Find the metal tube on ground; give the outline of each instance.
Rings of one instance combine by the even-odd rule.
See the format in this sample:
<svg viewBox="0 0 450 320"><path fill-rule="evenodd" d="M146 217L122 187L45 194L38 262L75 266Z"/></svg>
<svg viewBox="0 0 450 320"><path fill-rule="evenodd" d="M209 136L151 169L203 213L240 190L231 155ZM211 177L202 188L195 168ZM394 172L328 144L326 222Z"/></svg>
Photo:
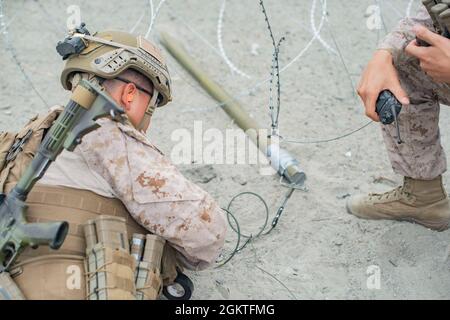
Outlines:
<svg viewBox="0 0 450 320"><path fill-rule="evenodd" d="M298 161L288 152L269 140L265 137L261 137L259 131L262 127L252 118L248 115L237 101L220 86L210 78L192 58L184 48L180 42L163 32L160 36L161 43L168 51L199 83L208 93L222 105L222 108L234 121L250 138L263 153L271 160L271 164L278 173L283 176L292 184L299 186L303 186L306 179L305 173L300 169Z"/></svg>

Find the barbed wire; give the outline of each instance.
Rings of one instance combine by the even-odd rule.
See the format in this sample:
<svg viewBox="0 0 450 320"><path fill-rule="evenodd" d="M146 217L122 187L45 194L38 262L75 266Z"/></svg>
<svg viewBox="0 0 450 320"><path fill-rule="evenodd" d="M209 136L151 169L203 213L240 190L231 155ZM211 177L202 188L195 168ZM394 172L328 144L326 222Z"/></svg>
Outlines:
<svg viewBox="0 0 450 320"><path fill-rule="evenodd" d="M407 6L406 13L406 17L410 17L413 3L416 1L414 0L410 0Z"/></svg>
<svg viewBox="0 0 450 320"><path fill-rule="evenodd" d="M233 96L232 100L221 102L223 103L216 103L209 106L192 108L187 110L187 112L195 112L198 108L202 113L206 110L212 110L216 108L221 108L233 100L250 95L258 89L264 85L269 84L271 77L269 77L258 81L245 89L238 93ZM316 40L318 35L321 31L324 25L326 12L325 8L322 12L321 19L319 26L316 33L313 32L313 36L303 49L288 63L284 67L280 69L280 74L285 71L289 68L296 62L305 55L305 54L310 48ZM176 19L182 23L195 35L206 44L220 57L222 57L219 50L216 48L206 39L181 17L173 14L174 13L168 13L172 18ZM326 2L321 4L326 5ZM175 10L169 10L173 12ZM170 7L170 4L167 5Z"/></svg>
<svg viewBox="0 0 450 320"><path fill-rule="evenodd" d="M56 21L60 18L50 14L46 8L42 3L42 1L38 0L33 1L36 3L39 8L47 18L45 19L44 20L51 24L56 32L65 34L64 33L66 32L66 27L63 23L59 23Z"/></svg>
<svg viewBox="0 0 450 320"><path fill-rule="evenodd" d="M48 108L50 107L46 100L41 94L34 84L30 77L29 77L22 64L18 57L17 52L11 41L10 36L8 30L9 25L6 21L7 17L4 10L4 5L3 0L0 0L0 28L2 31L2 35L3 41L5 45L6 50L11 54L11 57L18 68L20 72L33 91L46 107Z"/></svg>
<svg viewBox="0 0 450 320"><path fill-rule="evenodd" d="M326 14L326 1L320 2L324 7L322 11L321 18L319 26L316 30L318 32L313 32L313 37L299 53L288 63L284 67L280 69L280 74L286 71L306 53L317 39L322 29L325 22ZM220 51L215 47L188 23L184 19L177 15L173 14L174 10L170 10L173 12L168 14L182 23L195 35L206 44L220 57L222 57ZM243 90L234 97L240 97L248 95L256 89L265 84L270 82L270 77L262 79L255 83ZM224 105L219 103L214 106L220 107ZM229 102L230 101L226 101L225 104ZM170 4L167 5L170 7Z"/></svg>
<svg viewBox="0 0 450 320"><path fill-rule="evenodd" d="M324 27L325 23L329 24L327 17L327 0L321 0L320 2L322 6L321 17L319 25L313 32L313 37L299 53L298 55L282 68L280 69L280 73L287 70L290 66L303 56L317 39L320 33ZM333 142L346 138L368 127L373 122L371 121L349 132L330 138L322 138L310 140L304 140L288 137L282 137L281 141L285 143L298 144L317 144ZM351 84L353 94L352 95L354 99L355 97L356 90L348 68L346 64L341 51L330 26L329 28L331 37L336 48L335 51L339 57L344 67L345 72ZM271 86L272 74L270 77L262 80L238 93L233 96L233 99L238 99L249 95L267 83ZM201 107L198 106L181 111L183 112L200 112L211 111L215 109L223 107L232 100L218 103L209 106ZM201 40L207 44L214 51L221 57L220 51L219 51L212 45L199 33L180 17L173 14L171 16L181 22ZM314 16L317 5L315 4L316 0L314 0L310 11L310 15ZM185 78L181 77L183 81L187 83L201 93L202 89L188 82ZM310 21L314 21L314 17L310 17ZM377 43L378 41L379 35L377 35ZM270 105L274 105L272 101ZM274 42L272 39L272 46Z"/></svg>
<svg viewBox="0 0 450 320"><path fill-rule="evenodd" d="M305 54L315 40L320 41L327 50L332 47L326 43L320 35L324 24L328 20L326 19L327 13L327 5L326 0L321 0L322 10L321 19L318 27L316 27L314 16L317 4L317 0L313 0L310 15L311 28L313 33L313 38L298 55L282 68L280 69L280 73L284 71ZM7 47L15 63L24 77L40 100L47 106L49 105L42 96L27 73L20 60L15 49L9 40ZM370 124L368 123L346 134L341 135L337 137L328 139L320 139L308 141L303 141L286 137L283 141L290 143L322 143L337 140L346 137L363 129ZM254 92L268 81L271 86L273 83L273 74L271 77L261 81L235 95L235 98L246 96ZM162 6L166 0L162 0L154 11L147 32L152 30L157 16ZM226 102L203 108L198 108L202 111L223 107L228 102ZM5 22L5 17L2 17L2 21L3 25L0 29L3 34L6 30L11 21ZM132 30L136 28L145 15L144 11L133 27ZM410 12L414 0L410 0L406 13ZM218 55L223 56L219 50L211 45L210 46ZM346 70L347 75L351 80L351 78L344 62L343 64ZM332 36L335 47L339 47ZM147 2L147 7L153 2L151 1ZM224 9L221 9L221 15L223 16ZM187 82L185 78L181 77L183 81ZM44 10L39 2L40 9ZM342 59L342 55L338 53L341 59ZM380 4L379 0L375 1ZM196 88L195 86L191 84L192 87ZM198 32L197 36L201 36ZM197 90L201 91L198 87ZM333 49L335 53L337 51ZM353 82L352 87L354 88ZM192 111L196 110L188 110Z"/></svg>
<svg viewBox="0 0 450 320"><path fill-rule="evenodd" d="M264 5L264 1L260 0L260 4L262 12L264 16L267 27L272 43L273 48L272 63L271 71L270 75L269 96L269 110L271 121L271 135L278 135L279 118L281 103L280 97L281 95L280 70L279 63L279 50L282 43L285 39L285 37L281 37L277 42L275 39L271 25ZM276 83L277 93L277 105L275 109L273 99L273 94L274 80L275 76L277 79Z"/></svg>
<svg viewBox="0 0 450 320"><path fill-rule="evenodd" d="M272 60L270 77L258 82L242 91L233 97L233 99L248 95L255 90L268 83L270 87L269 100L269 109L271 113L272 128L277 129L279 124L279 119L281 107L281 89L280 74L288 69L306 53L316 40L330 53L338 55L340 59L352 87L352 91L355 92L354 85L347 65L332 30L327 17L327 0L320 0L322 8L320 21L318 26L316 26L316 20L317 0L313 0L310 13L310 24L313 35L311 39L298 55L282 68L280 68L279 57L281 43L285 39L283 37L276 41L262 0L260 0L260 4L263 9L264 14L274 50ZM189 29L195 34L223 59L228 66L233 72L246 78L251 77L236 67L227 56L223 42L223 24L226 2L226 0L223 0L219 13L219 18L217 30L218 49L207 41L204 37L189 26ZM3 0L0 0L0 32L2 33L7 44L7 48L19 69L31 87L43 102L48 106L44 98L42 97L25 71L9 38L8 26L12 21L5 22L6 19L4 15ZM265 228L269 212L266 204L266 219L264 224L259 233L255 236L246 236L241 234L238 221L229 210L230 206L228 207L227 212L236 225L236 232L238 235L238 240L235 248L231 255L222 265L228 262L234 255L259 236ZM339 140L350 136L364 129L374 122L371 121L352 131L333 138L313 140L299 140L288 138L282 138L282 142L286 143L301 144L308 144L327 143ZM155 25L156 20L162 7L166 0L161 0L155 9L153 1L151 0L147 4L146 11L150 8L150 22L145 37L150 35ZM325 41L321 35L322 29L327 24L335 49ZM130 30L134 32L145 16L146 12L144 11ZM276 107L274 106L273 91L275 85L277 89L277 100ZM240 245L241 236L249 238L241 247ZM407 15L410 11L414 0L411 0L407 9ZM224 106L227 102L215 104L214 108ZM180 78L189 83L180 73ZM383 25L386 31L386 27L383 19ZM266 270L259 269L267 273ZM195 88L199 88L189 84Z"/></svg>
<svg viewBox="0 0 450 320"><path fill-rule="evenodd" d="M217 38L219 50L223 59L230 69L233 72L245 78L251 79L251 76L241 70L233 64L227 55L225 51L222 39L223 20L226 6L226 1L228 0L223 0L222 3L219 13L219 17L217 27Z"/></svg>
<svg viewBox="0 0 450 320"><path fill-rule="evenodd" d="M167 1L165 0L160 0L159 4L157 6L155 11L154 9L153 0L149 0L150 2L150 7L151 17L149 26L145 35L145 38L148 38L152 30L154 24L158 16L163 4Z"/></svg>
<svg viewBox="0 0 450 320"><path fill-rule="evenodd" d="M389 32L388 31L388 29L386 25L382 10L382 6L381 4L382 0L375 0L375 3L376 5L379 9L379 13L381 22L385 33ZM387 1L388 4L392 7L394 6L389 2L391 1Z"/></svg>
<svg viewBox="0 0 450 320"><path fill-rule="evenodd" d="M129 30L130 33L134 33L136 29L141 22L146 13L145 11L143 12L142 13L139 18L136 22L134 26Z"/></svg>
<svg viewBox="0 0 450 320"><path fill-rule="evenodd" d="M333 54L337 54L337 53L322 37L320 33L317 29L315 21L315 13L317 4L317 0L313 0L313 1L310 13L310 23L313 34L317 34L317 39L324 47L327 51ZM327 15L327 0L321 0L322 8L322 17L326 17Z"/></svg>

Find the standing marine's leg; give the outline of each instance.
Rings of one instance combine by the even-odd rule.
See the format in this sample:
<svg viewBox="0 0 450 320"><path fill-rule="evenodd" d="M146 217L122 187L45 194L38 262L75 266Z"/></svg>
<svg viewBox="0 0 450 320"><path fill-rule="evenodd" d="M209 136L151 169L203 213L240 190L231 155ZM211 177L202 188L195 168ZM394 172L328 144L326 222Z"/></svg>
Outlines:
<svg viewBox="0 0 450 320"><path fill-rule="evenodd" d="M367 196L357 196L350 198L347 204L347 211L359 217L369 219L389 219L404 220L419 223L427 227L441 231L449 228L450 216L450 204L442 184L442 175L447 169L445 154L441 145L439 129L439 102L450 104L450 88L444 84L435 84L421 69L417 61L405 54L399 56L395 63L402 86L409 96L411 104L402 108L399 119L400 132L403 143L399 145L396 138L396 129L394 124L386 126L382 125L383 136L394 172L405 177L403 186L383 194L371 194Z"/></svg>
<svg viewBox="0 0 450 320"><path fill-rule="evenodd" d="M401 84L404 89L408 94L411 104L402 108L399 119L400 131L404 143L399 145L395 139L397 134L394 123L386 126L381 125L384 139L394 172L403 176L421 180L431 180L436 178L446 171L447 166L445 153L441 145L439 127L439 115L440 107L439 102L448 103L450 96L450 88L446 85L438 85L421 70L417 60L404 54L399 56L398 61L395 61Z"/></svg>

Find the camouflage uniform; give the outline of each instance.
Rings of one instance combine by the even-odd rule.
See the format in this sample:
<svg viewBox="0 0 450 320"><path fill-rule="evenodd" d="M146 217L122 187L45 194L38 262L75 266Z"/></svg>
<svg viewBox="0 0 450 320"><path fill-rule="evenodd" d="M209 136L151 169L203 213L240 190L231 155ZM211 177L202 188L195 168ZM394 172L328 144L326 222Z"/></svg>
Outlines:
<svg viewBox="0 0 450 320"><path fill-rule="evenodd" d="M222 211L208 193L186 179L169 161L145 136L131 126L115 122L109 119L101 119L97 121L101 127L84 137L81 144L72 152L64 152L57 159L40 182L49 185L56 185L89 190L104 196L117 198L121 200L135 220L151 232L161 236L180 252L179 258L184 266L191 269L203 269L215 261L223 245L226 231L226 222Z"/></svg>
<svg viewBox="0 0 450 320"><path fill-rule="evenodd" d="M447 170L446 157L440 142L439 121L440 102L450 106L450 87L446 84L437 84L421 70L418 59L408 56L404 50L411 40L415 39L415 35L412 29L414 25L421 24L431 29L433 25L431 18L423 6L415 17L402 19L396 28L380 44L379 49L385 49L392 53L401 84L409 96L411 104L403 108L399 118L400 131L404 143L400 145L396 142L396 133L395 124L381 126L388 153L394 171L402 176L425 180L432 180Z"/></svg>

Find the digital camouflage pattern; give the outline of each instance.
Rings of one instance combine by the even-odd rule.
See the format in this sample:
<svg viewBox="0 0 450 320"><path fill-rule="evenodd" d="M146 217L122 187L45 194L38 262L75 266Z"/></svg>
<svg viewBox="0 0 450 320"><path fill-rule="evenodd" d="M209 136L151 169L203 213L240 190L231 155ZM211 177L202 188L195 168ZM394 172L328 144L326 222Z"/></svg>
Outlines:
<svg viewBox="0 0 450 320"><path fill-rule="evenodd" d="M67 171L63 174L54 174L51 167L48 173L50 178L43 177L42 183L87 189L95 192L99 189L104 189L105 182L110 186L113 196L121 200L135 220L152 233L162 236L181 254L180 259L184 266L191 269L204 269L216 260L223 246L226 229L226 221L222 210L207 192L185 178L155 146L146 137L129 124L123 124L107 119L97 120L101 127L85 136L73 153L62 154L56 161L53 170L63 167L70 167L69 161L73 162L75 157L85 162L85 169L74 172ZM90 178L90 172L98 177L94 180ZM95 187L93 181L99 181ZM78 185L73 184L77 178Z"/></svg>
<svg viewBox="0 0 450 320"><path fill-rule="evenodd" d="M378 49L384 49L390 51L393 55L395 61L399 57L397 56L404 54L404 50L409 43L411 41L415 39L415 35L412 29L414 25L420 24L427 27L431 30L433 27L433 23L431 18L428 12L424 6L421 6L415 17L407 17L402 19L395 28L395 29L388 34L381 42L378 47Z"/></svg>
<svg viewBox="0 0 450 320"><path fill-rule="evenodd" d="M390 34L380 44L379 49L389 50L393 55L395 65L403 88L408 94L411 104L402 108L399 118L401 136L404 143L399 145L396 140L397 135L395 125L381 125L384 139L393 169L398 174L416 179L432 180L447 170L446 157L440 141L439 120L440 103L450 105L450 87L446 84L437 84L421 70L418 59L408 56L403 49L416 37L411 28L416 24L421 24L432 29L432 21L426 9L422 7L415 18L404 18Z"/></svg>

